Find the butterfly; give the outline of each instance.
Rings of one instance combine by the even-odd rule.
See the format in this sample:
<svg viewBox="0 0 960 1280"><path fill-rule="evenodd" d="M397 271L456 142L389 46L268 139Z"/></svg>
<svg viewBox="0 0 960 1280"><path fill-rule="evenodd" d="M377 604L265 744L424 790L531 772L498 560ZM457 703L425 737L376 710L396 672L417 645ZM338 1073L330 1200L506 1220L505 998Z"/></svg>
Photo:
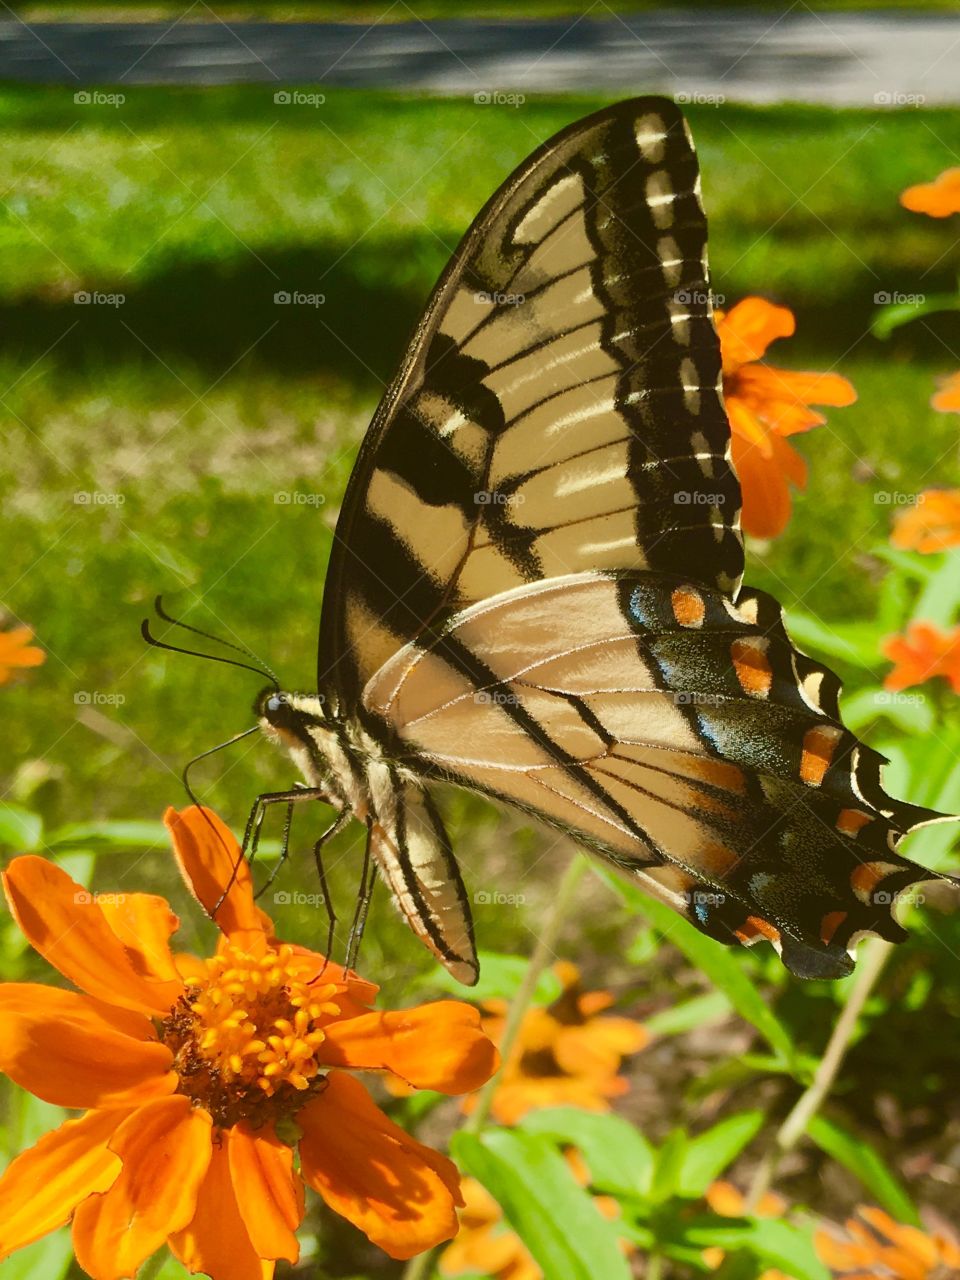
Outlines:
<svg viewBox="0 0 960 1280"><path fill-rule="evenodd" d="M906 935L891 913L896 894L935 875L896 853L901 837L940 815L885 795L880 780L881 757L841 725L836 675L792 646L775 599L744 585L739 488L722 397L720 348L713 320L699 169L689 128L675 103L652 97L618 103L569 126L536 150L491 197L451 257L363 442L339 516L322 606L316 695L266 690L256 707L264 734L289 751L307 785L260 798L262 805L316 798L338 810L329 836L352 816L367 826L367 852L414 931L459 980L476 982L478 966L467 893L429 785L448 781L508 803L568 835L723 944L771 941L791 973L808 979L849 974L855 940L868 932L896 942Z"/></svg>

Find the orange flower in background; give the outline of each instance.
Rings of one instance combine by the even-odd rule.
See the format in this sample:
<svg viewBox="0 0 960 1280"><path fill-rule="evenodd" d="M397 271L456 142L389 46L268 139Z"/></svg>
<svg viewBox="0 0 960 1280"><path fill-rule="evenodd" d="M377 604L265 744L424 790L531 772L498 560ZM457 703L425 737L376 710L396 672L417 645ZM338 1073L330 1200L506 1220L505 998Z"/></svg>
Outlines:
<svg viewBox="0 0 960 1280"><path fill-rule="evenodd" d="M439 1260L438 1269L442 1275L453 1276L464 1273L482 1274L496 1280L543 1280L543 1273L517 1234L505 1225L500 1205L479 1181L466 1177L460 1185L465 1204L460 1213L460 1230L454 1242L446 1247Z"/></svg>
<svg viewBox="0 0 960 1280"><path fill-rule="evenodd" d="M790 310L752 295L736 304L729 312L717 311L715 317L722 350L724 399L732 431L732 459L743 490L742 529L758 538L771 538L783 532L791 512L790 486L806 487L807 463L785 438L823 424L826 418L809 407L813 404L845 406L856 401L856 392L848 380L836 374L805 373L783 370L758 363L772 341L795 333L795 318Z"/></svg>
<svg viewBox="0 0 960 1280"><path fill-rule="evenodd" d="M943 172L932 182L908 187L900 196L900 204L910 211L922 213L938 218L944 218L960 211L960 168L952 168Z"/></svg>
<svg viewBox="0 0 960 1280"><path fill-rule="evenodd" d="M223 935L211 959L171 954L169 941L179 922L163 899L145 894L91 896L58 867L34 855L15 858L3 876L8 902L26 938L79 992L31 984L0 984L0 1070L46 1102L83 1111L15 1159L0 1179L0 1258L71 1220L76 1259L94 1280L127 1278L165 1242L188 1269L221 1280L270 1280L276 1259L296 1262L305 1183L391 1256L405 1259L455 1235L459 1177L450 1160L416 1141L386 1118L350 1070L389 1070L415 1086L456 1094L477 1088L497 1067L496 1051L482 1032L475 1008L449 1000L393 1013L369 1009L377 988L304 948L281 943L254 901L249 870L230 831L208 809L166 814L179 866L196 897L216 918Z"/></svg>
<svg viewBox="0 0 960 1280"><path fill-rule="evenodd" d="M822 1228L815 1235L815 1247L820 1258L833 1274L846 1280L881 1280L885 1277L900 1280L946 1280L946 1276L960 1274L960 1243L941 1233L928 1234L917 1228L898 1223L878 1207L858 1206L857 1217L847 1220L845 1237Z"/></svg>
<svg viewBox="0 0 960 1280"><path fill-rule="evenodd" d="M30 644L34 634L31 628L22 626L6 631L0 631L0 685L9 682L15 670L41 665L45 660L46 655L42 649Z"/></svg>
<svg viewBox="0 0 960 1280"><path fill-rule="evenodd" d="M917 504L897 515L891 537L892 544L901 549L914 550L927 554L942 551L960 544L960 489L947 490L929 489L920 494Z"/></svg>
<svg viewBox="0 0 960 1280"><path fill-rule="evenodd" d="M944 380L940 388L931 399L931 407L942 412L960 412L960 372L951 375Z"/></svg>
<svg viewBox="0 0 960 1280"><path fill-rule="evenodd" d="M884 687L894 692L921 684L936 677L947 679L956 693L960 693L960 626L947 633L942 632L928 622L913 622L904 635L888 637L882 645L882 654L896 665L884 679Z"/></svg>
<svg viewBox="0 0 960 1280"><path fill-rule="evenodd" d="M473 1178L465 1178L461 1186L465 1204L460 1213L460 1230L455 1241L442 1252L438 1268L441 1274L453 1276L463 1273L480 1273L495 1280L543 1280L543 1273L517 1234L505 1224L502 1208L481 1183ZM563 1154L580 1186L589 1187L592 1178L579 1151L569 1147ZM593 1202L601 1214L610 1221L620 1216L620 1204L611 1196L593 1195ZM621 1248L629 1257L635 1250L634 1243L621 1240Z"/></svg>
<svg viewBox="0 0 960 1280"><path fill-rule="evenodd" d="M608 991L583 992L577 967L566 961L553 966L564 987L559 997L548 1007L533 1007L525 1014L517 1039L497 1085L491 1111L501 1124L514 1124L528 1111L544 1107L568 1105L599 1111L608 1111L611 1099L625 1093L629 1083L618 1074L624 1057L645 1048L651 1036L642 1025L626 1017L602 1015L615 999ZM493 998L483 1004L483 1030L498 1044L503 1034L508 1002ZM464 1099L464 1110L471 1111L474 1099Z"/></svg>
<svg viewBox="0 0 960 1280"><path fill-rule="evenodd" d="M705 1195L708 1205L717 1216L736 1218L746 1216L746 1198L730 1181L718 1180L711 1184ZM757 1217L782 1217L787 1207L787 1202L777 1194L769 1191L761 1196L753 1213ZM713 1245L703 1251L703 1259L712 1270L719 1269L726 1256L725 1251ZM768 1269L760 1275L759 1280L790 1280L785 1274L775 1269Z"/></svg>

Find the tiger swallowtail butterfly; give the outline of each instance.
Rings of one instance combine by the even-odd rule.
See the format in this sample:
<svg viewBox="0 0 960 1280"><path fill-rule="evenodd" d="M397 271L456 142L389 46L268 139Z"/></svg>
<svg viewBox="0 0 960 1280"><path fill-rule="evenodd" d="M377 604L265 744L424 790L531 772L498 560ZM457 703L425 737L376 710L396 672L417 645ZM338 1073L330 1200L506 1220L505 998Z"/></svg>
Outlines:
<svg viewBox="0 0 960 1280"><path fill-rule="evenodd" d="M284 798L319 798L367 825L368 852L413 929L457 978L472 984L478 972L468 897L428 784L449 781L509 803L569 835L724 944L770 939L793 974L809 978L846 976L857 935L904 938L890 905L906 886L937 876L895 853L901 836L940 815L888 797L880 783L881 758L840 723L837 677L791 645L776 600L744 585L739 490L722 396L720 347L713 321L698 163L683 114L669 100L643 98L609 107L562 130L521 165L482 209L445 270L361 447L339 518L321 613L317 696L266 692L257 703L262 730L289 750L309 786Z"/></svg>

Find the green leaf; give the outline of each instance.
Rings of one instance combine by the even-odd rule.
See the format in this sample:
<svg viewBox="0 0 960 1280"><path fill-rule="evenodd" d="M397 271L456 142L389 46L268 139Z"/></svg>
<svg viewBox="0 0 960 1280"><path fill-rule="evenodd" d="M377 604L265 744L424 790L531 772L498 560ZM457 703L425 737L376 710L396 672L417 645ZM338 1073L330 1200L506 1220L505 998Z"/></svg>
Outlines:
<svg viewBox="0 0 960 1280"><path fill-rule="evenodd" d="M597 874L625 900L630 907L650 919L670 943L678 948L694 964L699 967L712 983L725 994L738 1014L753 1025L785 1062L792 1063L795 1056L794 1048L788 1031L772 1012L730 951L722 945L707 937L669 907L644 894L635 886L609 873L597 870Z"/></svg>
<svg viewBox="0 0 960 1280"><path fill-rule="evenodd" d="M723 1220L713 1217L692 1221L685 1230L685 1240L701 1248L718 1247L727 1250L746 1248L768 1266L775 1267L797 1280L831 1280L830 1272L818 1258L814 1249L811 1230L779 1219L760 1218Z"/></svg>
<svg viewBox="0 0 960 1280"><path fill-rule="evenodd" d="M16 805L0 802L0 846L5 846L17 853L35 851L41 843L43 824L40 816Z"/></svg>
<svg viewBox="0 0 960 1280"><path fill-rule="evenodd" d="M833 1159L858 1177L880 1206L901 1222L916 1226L921 1226L917 1210L904 1186L869 1143L847 1131L822 1115L817 1115L808 1123L806 1131L811 1140Z"/></svg>
<svg viewBox="0 0 960 1280"><path fill-rule="evenodd" d="M480 977L476 985L469 991L468 998L471 1002L480 1003L492 998L514 999L529 967L528 958L481 950L478 954L480 969ZM446 969L438 965L418 980L417 985L450 992L462 999L464 995L463 985L449 974ZM551 970L545 970L539 977L534 994L534 1002L543 1005L551 1004L562 993L562 982Z"/></svg>
<svg viewBox="0 0 960 1280"><path fill-rule="evenodd" d="M606 1280L630 1280L630 1268L620 1249L617 1227L601 1215L588 1192L578 1185L564 1158L546 1136L516 1130L490 1129L478 1135L461 1132L455 1135L451 1144L454 1155L461 1167L480 1181L500 1204L507 1222L517 1232L549 1280L593 1280L600 1275Z"/></svg>
<svg viewBox="0 0 960 1280"><path fill-rule="evenodd" d="M842 698L842 709L843 721L852 732L857 733L880 718L885 718L906 733L919 736L932 733L935 723L935 714L932 702L919 689L908 692L892 692L874 684Z"/></svg>
<svg viewBox="0 0 960 1280"><path fill-rule="evenodd" d="M41 1277L45 1280L61 1280L68 1272L72 1258L72 1246L69 1228L64 1228L16 1252L3 1262L3 1280L36 1280Z"/></svg>
<svg viewBox="0 0 960 1280"><path fill-rule="evenodd" d="M51 833L47 839L47 848L52 851L81 846L99 851L136 848L152 849L169 846L169 834L162 822L131 820L68 824Z"/></svg>
<svg viewBox="0 0 960 1280"><path fill-rule="evenodd" d="M657 1204L662 1204L678 1195L681 1176L686 1156L688 1142L686 1133L678 1128L669 1134L667 1139L657 1154L651 1184L651 1199Z"/></svg>
<svg viewBox="0 0 960 1280"><path fill-rule="evenodd" d="M942 628L947 628L953 624L960 602L960 550L955 549L943 555L937 568L926 584L916 601L911 617L913 621L928 621Z"/></svg>
<svg viewBox="0 0 960 1280"><path fill-rule="evenodd" d="M873 622L839 623L827 624L808 614L793 610L785 610L785 617L788 631L792 639L804 650L811 650L851 665L873 671L876 666L879 644L886 633Z"/></svg>
<svg viewBox="0 0 960 1280"><path fill-rule="evenodd" d="M697 1027L707 1026L722 1021L731 1015L731 1003L722 991L714 991L707 994L693 998L659 1012L644 1020L644 1025L651 1035L660 1036L682 1034Z"/></svg>
<svg viewBox="0 0 960 1280"><path fill-rule="evenodd" d="M524 1131L547 1136L557 1144L575 1146L583 1157L591 1176L592 1185L599 1190L644 1197L649 1194L655 1159L654 1148L635 1127L619 1116L585 1111L571 1107L542 1109L528 1113L518 1127Z"/></svg>
<svg viewBox="0 0 960 1280"><path fill-rule="evenodd" d="M682 1196L697 1197L703 1195L712 1182L734 1161L763 1125L765 1115L760 1111L748 1111L728 1117L706 1132L688 1141L680 1172L678 1191Z"/></svg>
<svg viewBox="0 0 960 1280"><path fill-rule="evenodd" d="M960 297L955 294L933 294L924 296L922 301L911 303L892 303L881 306L875 313L870 325L870 330L875 337L884 340L888 338L892 332L918 318L940 312L960 310Z"/></svg>

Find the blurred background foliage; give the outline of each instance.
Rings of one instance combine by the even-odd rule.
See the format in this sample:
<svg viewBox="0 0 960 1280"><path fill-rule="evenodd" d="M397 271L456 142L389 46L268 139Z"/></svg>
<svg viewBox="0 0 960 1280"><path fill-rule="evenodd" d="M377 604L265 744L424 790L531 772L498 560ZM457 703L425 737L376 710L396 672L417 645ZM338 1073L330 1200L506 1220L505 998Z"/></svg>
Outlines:
<svg viewBox="0 0 960 1280"><path fill-rule="evenodd" d="M342 90L319 106L275 106L270 89L128 89L123 107L78 108L65 88L0 88L8 140L0 159L0 336L4 428L2 604L35 628L48 662L3 690L1 847L51 851L83 884L164 892L182 912L184 948L207 948L215 935L179 887L158 820L166 805L184 803L178 775L187 759L251 724L257 677L145 648L138 629L157 592L190 622L246 642L294 689L313 686L320 594L338 506L358 442L435 279L476 211L514 166L554 130L603 104L599 98L536 98L517 109ZM750 547L747 580L782 599L801 642L845 676L852 726L894 758L890 790L918 802L960 808L956 771L960 729L951 694L939 683L911 702L883 701L881 641L938 603L944 627L956 621L957 560L887 552L893 498L959 482L957 417L928 407L938 376L957 371L958 316L929 316L881 341L869 332L880 295L950 292L958 270L955 232L899 208L898 192L943 170L960 149L960 111L864 111L726 106L688 110L704 172L715 292L729 305L750 292L787 304L797 315L797 337L773 347L776 365L841 372L858 389L858 402L800 441L812 478L782 539ZM642 1253L652 1217L679 1240L664 1275L692 1274L710 1240L683 1216L725 1169L744 1187L817 1064L849 985L791 982L768 947L730 954L591 875L557 946L627 1014L655 1029L649 1047L624 1066L632 1087L616 1108L644 1134L650 1168L627 1190L607 1168L603 1189L619 1194ZM872 995L819 1136L785 1157L777 1186L790 1202L837 1221L863 1199L910 1219L918 1205L956 1223L960 1189L956 1046L943 1031L960 1017L960 916L933 890ZM441 796L487 951L528 955L570 849L522 818L451 790ZM378 896L361 959L393 1005L443 989L433 964ZM254 738L200 766L204 797L239 830L256 793L292 782L289 765ZM460 1162L487 1182L517 1167L548 1173L560 1195L585 1194L548 1157L572 1140L560 1120L534 1134L457 1139ZM398 1269L343 1226L327 1223L300 1275L388 1275ZM278 890L316 890L306 853L321 819L301 812ZM316 904L267 901L282 936L319 945L326 921ZM719 1157L684 1169L685 1138L749 1111L761 1116L718 1138ZM358 869L359 832L347 830L330 856L335 892L347 910ZM7 1103L6 1148L16 1150L50 1123L42 1107ZM41 971L10 925L0 931L3 978L35 978ZM918 834L908 852L931 865L949 866L950 827ZM785 1265L782 1240L762 1249L755 1240L727 1277ZM451 1103L418 1115L409 1099L395 1105L433 1139L454 1126ZM504 1174L497 1193L514 1225L532 1227L520 1184ZM518 967L491 955L489 995L511 993ZM323 294L323 305L277 305L275 293ZM77 305L77 292L123 295L122 305ZM69 1265L25 1258L24 1277ZM805 1233L807 1267L795 1275L823 1276ZM261 873L276 855L278 831L270 831Z"/></svg>

